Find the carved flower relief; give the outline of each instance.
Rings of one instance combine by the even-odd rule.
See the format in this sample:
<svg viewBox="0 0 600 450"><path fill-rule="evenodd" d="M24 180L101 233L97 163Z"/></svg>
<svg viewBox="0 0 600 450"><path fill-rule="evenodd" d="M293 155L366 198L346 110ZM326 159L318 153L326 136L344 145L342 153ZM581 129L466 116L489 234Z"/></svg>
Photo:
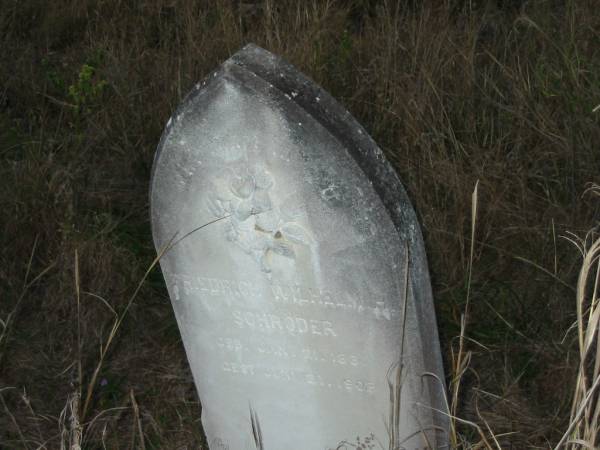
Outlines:
<svg viewBox="0 0 600 450"><path fill-rule="evenodd" d="M271 272L269 257L270 252L289 258L295 258L294 244L310 245L310 239L307 231L295 222L286 220L279 207L273 203L270 192L275 183L272 177L264 168L250 167L237 172L230 169L225 170L214 179L208 197L208 208L217 217L228 217L226 232L226 239L235 243L260 264L262 270L267 273Z"/></svg>

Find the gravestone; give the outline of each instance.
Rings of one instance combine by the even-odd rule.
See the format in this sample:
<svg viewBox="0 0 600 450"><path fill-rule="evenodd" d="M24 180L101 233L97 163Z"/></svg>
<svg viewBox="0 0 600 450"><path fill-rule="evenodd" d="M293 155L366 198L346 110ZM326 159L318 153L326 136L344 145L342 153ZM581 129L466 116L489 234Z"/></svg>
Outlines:
<svg viewBox="0 0 600 450"><path fill-rule="evenodd" d="M354 118L320 87L278 57L252 44L242 49L191 91L168 123L156 153L151 184L151 210L154 241L158 252L164 251L160 262L202 406L202 421L210 449L318 450L362 448L407 449L446 448L448 440L443 372L425 252L418 222L400 181L376 144Z"/></svg>

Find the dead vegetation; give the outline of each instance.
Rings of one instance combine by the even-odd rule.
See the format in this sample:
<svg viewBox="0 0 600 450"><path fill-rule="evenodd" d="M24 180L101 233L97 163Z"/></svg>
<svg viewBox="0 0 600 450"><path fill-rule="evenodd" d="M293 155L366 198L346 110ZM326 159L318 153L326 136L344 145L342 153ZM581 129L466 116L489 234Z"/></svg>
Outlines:
<svg viewBox="0 0 600 450"><path fill-rule="evenodd" d="M585 189L598 180L600 165L600 17L596 1L376 1L372 0L238 1L4 0L0 9L0 259L0 448L66 448L205 448L199 425L200 409L167 295L158 270L145 275L155 256L150 237L147 190L153 154L164 124L187 90L244 43L254 42L285 57L327 89L364 124L397 168L422 221L434 284L435 300L452 396L457 448L552 448L559 444L573 448L598 447L598 249L597 232L600 201ZM479 179L475 229L471 195Z"/></svg>

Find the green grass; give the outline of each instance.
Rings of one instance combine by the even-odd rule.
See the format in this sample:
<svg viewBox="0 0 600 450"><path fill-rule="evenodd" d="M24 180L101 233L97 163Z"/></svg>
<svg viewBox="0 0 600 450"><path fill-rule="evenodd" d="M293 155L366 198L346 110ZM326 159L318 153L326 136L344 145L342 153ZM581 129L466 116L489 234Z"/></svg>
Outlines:
<svg viewBox="0 0 600 450"><path fill-rule="evenodd" d="M581 236L598 224L600 202L586 191L589 182L598 182L600 159L600 77L600 16L596 0L535 2L501 1L390 2L365 0L327 1L181 1L6 0L0 9L0 311L3 330L0 345L0 448L60 448L62 429L73 433L67 403L79 395L78 415L114 322L113 312L122 314L155 255L150 235L147 192L153 155L167 117L194 84L247 42L254 42L286 58L337 97L370 132L399 172L421 220L429 258L446 368L451 368L469 288L469 318L462 350L472 353L457 398L457 442L463 449L482 441L481 434L466 421L476 423L493 447L492 430L502 448L550 448L559 441L569 425L573 395L580 370L577 331L569 328L577 321L576 290L581 254L565 237L569 231ZM143 281L107 352L82 426L84 448L203 448L198 422L200 411L167 294L157 271ZM479 179L476 239L471 239L471 195ZM79 258L79 290L75 282L75 251ZM97 383L107 377L110 389Z"/></svg>

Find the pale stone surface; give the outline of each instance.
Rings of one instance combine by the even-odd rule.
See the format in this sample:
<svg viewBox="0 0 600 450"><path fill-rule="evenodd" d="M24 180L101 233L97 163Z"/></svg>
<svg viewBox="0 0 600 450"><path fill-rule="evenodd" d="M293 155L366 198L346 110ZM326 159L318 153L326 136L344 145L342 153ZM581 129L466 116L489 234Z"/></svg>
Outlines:
<svg viewBox="0 0 600 450"><path fill-rule="evenodd" d="M400 448L444 448L447 438L446 420L433 409L445 410L441 383L425 373L444 379L425 256L418 223L399 181L375 144L358 123L326 93L282 60L255 46L247 46L192 91L169 122L156 154L151 190L153 235L157 249L216 219L223 218L185 237L163 256L161 264L203 409L202 422L211 449L255 449L250 410L256 412L266 450L312 450L350 448L359 441L388 450L390 437L390 385L397 385L398 366L402 363L400 415L397 425Z"/></svg>

